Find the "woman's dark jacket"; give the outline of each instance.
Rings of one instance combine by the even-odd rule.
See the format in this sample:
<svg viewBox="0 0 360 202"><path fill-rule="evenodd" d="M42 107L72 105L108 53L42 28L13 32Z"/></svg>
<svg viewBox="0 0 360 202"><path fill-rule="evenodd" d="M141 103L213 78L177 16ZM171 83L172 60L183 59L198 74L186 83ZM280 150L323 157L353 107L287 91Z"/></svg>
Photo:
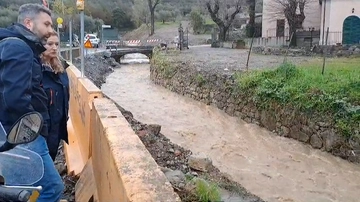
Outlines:
<svg viewBox="0 0 360 202"><path fill-rule="evenodd" d="M61 139L68 143L68 136L67 125L69 105L69 96L70 98L69 89L69 80L66 72L54 74L56 73L47 65L43 64L43 87L48 97L48 106L50 118L49 135L59 135L59 140ZM63 68L67 68L69 66L66 62Z"/></svg>

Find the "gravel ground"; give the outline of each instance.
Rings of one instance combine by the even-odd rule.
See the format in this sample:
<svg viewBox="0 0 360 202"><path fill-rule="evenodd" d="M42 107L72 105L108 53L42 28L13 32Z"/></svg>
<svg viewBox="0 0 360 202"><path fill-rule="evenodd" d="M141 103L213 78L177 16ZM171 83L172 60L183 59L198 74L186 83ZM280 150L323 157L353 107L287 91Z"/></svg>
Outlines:
<svg viewBox="0 0 360 202"><path fill-rule="evenodd" d="M211 35L193 35L188 21L181 21L185 31L188 26L189 28L189 41L190 49L181 51L183 52L177 55L180 59L180 61L190 61L196 64L202 64L199 66L206 66L209 70L222 71L228 71L246 69L246 65L248 56L248 50L219 48L211 48L209 45L205 46L201 46L193 47L197 45L204 45L207 39L211 39ZM138 29L128 33L122 37L126 40L132 40L161 39L169 44L168 47L172 48L174 45L170 43L173 41L175 36L178 36L178 24L170 24L168 25L158 25L155 29L155 33L153 36L149 36L148 29L144 26ZM283 56L267 55L261 55L252 53L248 65L249 69L267 68L276 67L283 62L284 58ZM308 61L312 59L311 57L288 57L288 61L296 64ZM152 45L150 44L142 44L145 45Z"/></svg>
<svg viewBox="0 0 360 202"><path fill-rule="evenodd" d="M198 67L207 67L202 70L215 71L213 72L221 71L246 70L246 66L248 55L248 50L240 49L216 48L212 48L209 46L198 46L196 47L190 47L190 49L181 51L181 53L172 54L172 58L179 61L188 61ZM249 69L272 68L279 66L284 60L283 56L266 55L262 55L251 53L249 63L248 65ZM287 57L287 61L296 64L306 62L313 59L310 57Z"/></svg>
<svg viewBox="0 0 360 202"><path fill-rule="evenodd" d="M113 58L104 58L101 53L98 55L90 55L86 56L85 61L84 67L85 71L85 76L91 80L96 86L100 87L106 81L106 77L111 73L113 72L113 68L120 67L120 63L119 65ZM81 66L81 62L80 58L76 58L73 63L79 70Z"/></svg>
<svg viewBox="0 0 360 202"><path fill-rule="evenodd" d="M79 177L67 175L66 164L65 157L63 149L63 145L62 142L59 148L58 153L54 163L61 176L65 186L65 189L63 193L63 197L62 198L67 200L69 202L75 202L75 185Z"/></svg>
<svg viewBox="0 0 360 202"><path fill-rule="evenodd" d="M168 43L170 47L171 46L172 46L171 42L174 41L174 38L179 35L178 30L179 24L170 24L166 23L168 24L156 26L155 29L155 33L153 36L149 36L149 32L147 27L143 26L135 30L124 35L123 38L125 40L141 40L143 41L149 39L160 39L164 42ZM208 39L211 39L211 35L207 34L197 35L192 34L192 31L188 21L182 21L182 25L184 29L184 32L188 27L189 29L189 45L194 45L205 44Z"/></svg>

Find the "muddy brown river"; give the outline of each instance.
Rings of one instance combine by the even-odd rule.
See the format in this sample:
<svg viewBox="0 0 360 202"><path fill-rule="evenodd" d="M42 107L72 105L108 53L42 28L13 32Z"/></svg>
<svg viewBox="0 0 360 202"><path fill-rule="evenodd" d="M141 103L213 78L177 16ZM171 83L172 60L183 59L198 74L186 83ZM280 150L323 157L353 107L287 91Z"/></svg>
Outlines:
<svg viewBox="0 0 360 202"><path fill-rule="evenodd" d="M349 162L312 148L294 140L277 136L270 132L256 125L247 123L234 117L228 115L216 108L177 94L152 83L149 77L149 64L131 64L124 65L109 76L106 83L102 87L102 91L123 107L132 112L135 118L144 123L154 123L162 125L162 133L175 143L193 151L207 154L212 160L214 165L237 181L254 194L269 202L360 202L360 166Z"/></svg>

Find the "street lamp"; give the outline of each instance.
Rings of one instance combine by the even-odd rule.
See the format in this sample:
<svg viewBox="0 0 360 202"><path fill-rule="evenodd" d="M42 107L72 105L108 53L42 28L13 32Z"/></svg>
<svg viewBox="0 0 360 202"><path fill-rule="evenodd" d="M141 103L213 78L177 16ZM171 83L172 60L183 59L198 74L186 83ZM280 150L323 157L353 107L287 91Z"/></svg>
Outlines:
<svg viewBox="0 0 360 202"><path fill-rule="evenodd" d="M314 27L309 27L310 35L310 48L312 48L313 40L313 33L315 29Z"/></svg>

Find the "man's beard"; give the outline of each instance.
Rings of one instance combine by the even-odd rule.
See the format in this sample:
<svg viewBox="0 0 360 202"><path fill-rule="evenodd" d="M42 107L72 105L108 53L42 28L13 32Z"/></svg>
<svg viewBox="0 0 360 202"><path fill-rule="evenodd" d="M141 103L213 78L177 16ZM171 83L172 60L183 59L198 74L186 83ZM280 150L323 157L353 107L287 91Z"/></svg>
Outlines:
<svg viewBox="0 0 360 202"><path fill-rule="evenodd" d="M47 40L48 37L46 36L41 35L37 25L37 23L34 23L32 31L38 38L40 42L44 45L46 44Z"/></svg>

